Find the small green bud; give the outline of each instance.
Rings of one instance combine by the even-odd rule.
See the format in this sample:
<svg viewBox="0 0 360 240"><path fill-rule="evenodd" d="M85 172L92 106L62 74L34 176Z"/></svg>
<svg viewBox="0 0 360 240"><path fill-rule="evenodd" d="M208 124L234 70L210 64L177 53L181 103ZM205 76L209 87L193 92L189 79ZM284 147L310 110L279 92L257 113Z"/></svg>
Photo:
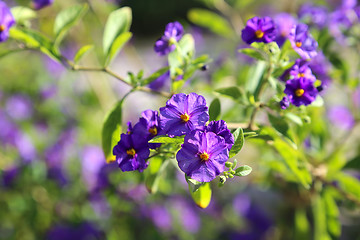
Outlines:
<svg viewBox="0 0 360 240"><path fill-rule="evenodd" d="M228 174L228 178L234 178L234 175L229 173Z"/></svg>
<svg viewBox="0 0 360 240"><path fill-rule="evenodd" d="M233 167L233 163L229 162L226 162L225 165L227 168L232 168Z"/></svg>
<svg viewBox="0 0 360 240"><path fill-rule="evenodd" d="M172 45L176 43L177 42L175 38L171 37L168 42L170 46L171 45Z"/></svg>
<svg viewBox="0 0 360 240"><path fill-rule="evenodd" d="M230 170L229 173L233 174L237 173L233 170Z"/></svg>
<svg viewBox="0 0 360 240"><path fill-rule="evenodd" d="M219 178L220 183L224 184L226 181L226 177L224 176L220 176L220 180Z"/></svg>
<svg viewBox="0 0 360 240"><path fill-rule="evenodd" d="M233 167L231 168L235 168L237 164L237 160L235 159L234 158Z"/></svg>

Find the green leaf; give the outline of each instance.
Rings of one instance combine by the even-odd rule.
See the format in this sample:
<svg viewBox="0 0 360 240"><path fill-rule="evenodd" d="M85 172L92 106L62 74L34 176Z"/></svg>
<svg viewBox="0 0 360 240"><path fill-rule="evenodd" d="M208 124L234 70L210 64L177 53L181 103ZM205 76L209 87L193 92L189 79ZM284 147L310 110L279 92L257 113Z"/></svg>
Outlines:
<svg viewBox="0 0 360 240"><path fill-rule="evenodd" d="M285 114L285 117L290 120L296 124L300 126L304 125L303 124L301 117L298 116L292 113L289 112Z"/></svg>
<svg viewBox="0 0 360 240"><path fill-rule="evenodd" d="M206 183L202 182L200 182L196 180L189 178L185 173L185 178L189 186L189 189L191 193L193 193L197 191L200 187L201 186Z"/></svg>
<svg viewBox="0 0 360 240"><path fill-rule="evenodd" d="M266 58L263 53L262 53L256 49L250 48L243 48L238 50L239 52L244 54L252 58L259 60L266 61Z"/></svg>
<svg viewBox="0 0 360 240"><path fill-rule="evenodd" d="M235 156L242 148L244 143L244 136L242 128L238 128L233 134L234 138L234 144L231 149L229 153L229 158L231 158Z"/></svg>
<svg viewBox="0 0 360 240"><path fill-rule="evenodd" d="M76 5L69 8L61 11L57 16L55 20L54 27L54 32L56 36L55 39L55 45L58 46L66 35L70 29L72 27L85 15L89 8L87 4L82 4L84 5Z"/></svg>
<svg viewBox="0 0 360 240"><path fill-rule="evenodd" d="M141 81L141 86L144 86L149 84L160 77L160 76L164 75L168 70L169 72L169 67L165 67L160 69L159 70L152 74L147 78L146 78Z"/></svg>
<svg viewBox="0 0 360 240"><path fill-rule="evenodd" d="M129 32L132 20L132 10L128 7L124 7L119 9L112 12L109 16L106 23L104 32L103 41L103 50L106 57L106 62L110 62L109 56L111 51L117 49L118 51L120 46L122 41L124 45L124 39L129 38L129 34L123 36L119 40L120 35ZM112 47L115 43L118 47Z"/></svg>
<svg viewBox="0 0 360 240"><path fill-rule="evenodd" d="M282 157L288 167L296 177L299 183L300 183L307 189L308 189L312 180L309 172L305 167L300 165L298 158L300 157L298 151L293 148L285 142L278 137L273 140L274 141L273 145Z"/></svg>
<svg viewBox="0 0 360 240"><path fill-rule="evenodd" d="M252 168L249 166L246 165L238 167L235 171L236 173L233 175L238 176L240 177L249 175L252 172Z"/></svg>
<svg viewBox="0 0 360 240"><path fill-rule="evenodd" d="M188 12L188 16L189 20L195 24L208 29L214 33L219 35L222 37L231 38L235 36L235 34L230 25L228 21L221 16L215 13L208 10L195 8L197 9L192 9Z"/></svg>
<svg viewBox="0 0 360 240"><path fill-rule="evenodd" d="M209 109L209 114L210 118L209 121L219 120L218 119L220 115L221 109L221 104L219 99L217 98L215 98L211 103Z"/></svg>
<svg viewBox="0 0 360 240"><path fill-rule="evenodd" d="M178 144L182 144L184 141L184 136L178 136L171 138L167 136L161 135L160 136L156 136L148 142L151 143L163 143Z"/></svg>
<svg viewBox="0 0 360 240"><path fill-rule="evenodd" d="M354 177L351 176L341 172L338 172L334 177L333 175L333 180L338 181L340 188L344 190L346 192L354 197L359 201L360 201L360 181Z"/></svg>
<svg viewBox="0 0 360 240"><path fill-rule="evenodd" d="M61 62L61 60L59 56L54 49L52 42L46 37L39 33L30 29L20 28L18 28L14 27L10 29L10 36L11 38L22 42L29 48L39 49L42 52L47 55L51 58L59 62Z"/></svg>
<svg viewBox="0 0 360 240"><path fill-rule="evenodd" d="M210 185L211 184L207 182L200 186L197 191L193 192L192 191L189 185L189 191L194 201L199 207L204 209L205 208L210 204L212 192Z"/></svg>
<svg viewBox="0 0 360 240"><path fill-rule="evenodd" d="M330 236L328 235L327 228L327 222L325 205L323 200L321 197L317 197L314 203L312 208L314 219L314 240L331 240Z"/></svg>
<svg viewBox="0 0 360 240"><path fill-rule="evenodd" d="M277 131L283 135L288 137L289 135L288 130L289 132L289 126L287 122L283 118L279 116L275 116L270 114L268 114L268 117L271 124Z"/></svg>
<svg viewBox="0 0 360 240"><path fill-rule="evenodd" d="M115 157L112 153L113 147L117 144L120 139L121 132L122 110L122 106L123 100L122 100L117 103L113 109L107 116L104 123L102 130L102 146L106 159L107 162L115 161Z"/></svg>
<svg viewBox="0 0 360 240"><path fill-rule="evenodd" d="M132 37L132 33L130 32L125 32L118 36L113 43L107 56L106 57L105 62L105 66L109 66L114 58L124 46L131 38Z"/></svg>
<svg viewBox="0 0 360 240"><path fill-rule="evenodd" d="M144 173L145 175L145 185L149 193L156 193L158 190L159 185L160 181L163 176L164 172L164 170L167 166L169 162L165 160L160 157L155 157L151 158L151 163Z"/></svg>
<svg viewBox="0 0 360 240"><path fill-rule="evenodd" d="M16 6L12 8L11 7L11 12L17 24L23 24L27 25L26 22L31 19L33 19L37 17L37 13L33 10L29 8L21 6Z"/></svg>
<svg viewBox="0 0 360 240"><path fill-rule="evenodd" d="M297 208L295 211L295 215L294 219L295 223L295 233L294 240L298 240L311 239L310 234L310 226L309 221L306 215L306 210L302 208Z"/></svg>
<svg viewBox="0 0 360 240"><path fill-rule="evenodd" d="M190 34L186 34L180 39L179 43L178 43L182 53L183 57L189 56L193 56L195 49L195 42L193 36Z"/></svg>
<svg viewBox="0 0 360 240"><path fill-rule="evenodd" d="M341 232L341 225L339 217L339 210L333 197L330 191L324 191L323 196L323 200L325 205L325 210L327 217L327 228L329 233L333 236L338 238L340 236Z"/></svg>
<svg viewBox="0 0 360 240"><path fill-rule="evenodd" d="M223 88L215 90L215 92L219 93L226 96L230 97L235 100L239 100L242 96L242 94L239 89L239 88L234 86L232 87Z"/></svg>
<svg viewBox="0 0 360 240"><path fill-rule="evenodd" d="M78 63L82 57L86 55L90 50L94 48L94 46L92 45L87 45L83 46L83 47L79 49L74 58L74 63Z"/></svg>
<svg viewBox="0 0 360 240"><path fill-rule="evenodd" d="M344 169L353 169L360 170L360 155L357 156L348 162L346 164L344 167Z"/></svg>

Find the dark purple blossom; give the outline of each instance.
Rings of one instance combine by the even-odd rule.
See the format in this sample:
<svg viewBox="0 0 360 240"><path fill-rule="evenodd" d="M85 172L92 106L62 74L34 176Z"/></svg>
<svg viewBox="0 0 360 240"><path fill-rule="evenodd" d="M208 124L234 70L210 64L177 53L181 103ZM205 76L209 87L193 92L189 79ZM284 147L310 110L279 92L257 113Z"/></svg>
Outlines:
<svg viewBox="0 0 360 240"><path fill-rule="evenodd" d="M20 173L21 169L17 166L14 166L7 169L2 172L2 184L3 186L8 188L12 187L15 182L15 181L17 177Z"/></svg>
<svg viewBox="0 0 360 240"><path fill-rule="evenodd" d="M0 42L6 41L8 39L9 35L9 30L15 23L15 21L13 15L12 15L10 10L7 6L5 2L1 1L0 2Z"/></svg>
<svg viewBox="0 0 360 240"><path fill-rule="evenodd" d="M63 225L53 226L48 232L46 238L48 240L65 240L63 239L72 240L78 240L99 239L104 239L104 234L93 225L89 223L85 222L81 224L76 226L67 225Z"/></svg>
<svg viewBox="0 0 360 240"><path fill-rule="evenodd" d="M24 120L30 118L32 114L33 110L32 102L31 101L27 96L23 95L13 95L7 100L6 105L6 110L9 116L16 120Z"/></svg>
<svg viewBox="0 0 360 240"><path fill-rule="evenodd" d="M328 117L331 123L341 129L348 130L349 130L354 126L355 122L355 120L352 114L348 108L343 106L334 106L328 109Z"/></svg>
<svg viewBox="0 0 360 240"><path fill-rule="evenodd" d="M328 15L328 11L326 7L322 6L318 6L311 4L307 3L302 5L300 9L298 14L300 19L305 22L309 24L312 24L319 28L324 28L327 23Z"/></svg>
<svg viewBox="0 0 360 240"><path fill-rule="evenodd" d="M291 30L296 23L296 22L295 18L291 15L287 13L281 13L277 15L276 15L274 19L277 29L277 35L275 40L277 44L281 47L288 38Z"/></svg>
<svg viewBox="0 0 360 240"><path fill-rule="evenodd" d="M172 22L167 24L166 29L165 27L164 35L156 41L154 48L155 52L159 55L161 56L166 55L175 49L177 47L173 44L178 41L182 38L184 31L184 30L182 26L179 22L175 21L177 22Z"/></svg>
<svg viewBox="0 0 360 240"><path fill-rule="evenodd" d="M188 133L193 130L198 129L203 129L206 123L209 119L208 108L206 105L206 101L204 97L195 93L191 93L187 95L183 93L179 93L172 96L167 102L165 107L160 108L160 125L164 133L170 136L180 136Z"/></svg>
<svg viewBox="0 0 360 240"><path fill-rule="evenodd" d="M225 163L229 157L229 151L225 142L224 138L221 137L212 132L204 132L199 130L195 130L185 136L184 144L183 144L181 149L178 152L176 156L177 161L180 168L186 175L195 180L202 182L209 182L213 180L217 176L224 171Z"/></svg>
<svg viewBox="0 0 360 240"><path fill-rule="evenodd" d="M150 110L146 110L142 112L142 116L139 121L134 127L132 132L137 135L142 137L148 141L158 135L161 131L159 121L160 123L160 119L157 111ZM160 147L161 144L151 143L149 143L149 147L153 149Z"/></svg>
<svg viewBox="0 0 360 240"><path fill-rule="evenodd" d="M275 25L273 21L270 17L265 17L261 18L256 16L248 20L246 25L244 29L242 31L242 40L247 43L250 44L254 42L261 42L268 43L274 41L276 37L276 30Z"/></svg>
<svg viewBox="0 0 360 240"><path fill-rule="evenodd" d="M155 80L149 84L149 87L154 90L158 90L162 89L165 85L167 80L171 79L170 78L170 71L168 71L162 75Z"/></svg>
<svg viewBox="0 0 360 240"><path fill-rule="evenodd" d="M43 8L52 4L54 0L32 0L32 2L34 9L39 10Z"/></svg>
<svg viewBox="0 0 360 240"><path fill-rule="evenodd" d="M289 99L286 95L280 102L279 104L280 104L281 109L285 110L286 109L289 107L290 103Z"/></svg>
<svg viewBox="0 0 360 240"><path fill-rule="evenodd" d="M148 164L146 160L149 156L150 152L147 140L141 135L133 133L131 134L121 134L121 139L118 143L113 149L113 153L116 157L116 160L120 168L123 172L128 171L132 171L137 170L140 172L147 168Z"/></svg>
<svg viewBox="0 0 360 240"><path fill-rule="evenodd" d="M294 50L304 59L309 59L315 57L317 54L316 50L318 46L318 44L312 37L308 31L308 26L305 24L300 23L298 24L293 26L293 27L290 32L289 39Z"/></svg>
<svg viewBox="0 0 360 240"><path fill-rule="evenodd" d="M318 92L314 85L313 80L302 77L299 77L301 78L295 78L287 81L286 83L286 87L284 91L284 93L288 95L287 96L292 104L298 107L301 105L306 105L304 106L311 104L316 98L318 94Z"/></svg>
<svg viewBox="0 0 360 240"><path fill-rule="evenodd" d="M309 62L301 59L297 59L294 64L290 69L290 71L289 73L291 77L296 78L304 77L314 82L316 81L316 77L312 74L312 71L310 67L309 66Z"/></svg>
<svg viewBox="0 0 360 240"><path fill-rule="evenodd" d="M228 149L230 151L234 143L234 137L233 135L227 127L227 125L225 121L224 120L220 120L218 121L212 121L206 126L204 130L208 132L212 132L221 137L224 139Z"/></svg>

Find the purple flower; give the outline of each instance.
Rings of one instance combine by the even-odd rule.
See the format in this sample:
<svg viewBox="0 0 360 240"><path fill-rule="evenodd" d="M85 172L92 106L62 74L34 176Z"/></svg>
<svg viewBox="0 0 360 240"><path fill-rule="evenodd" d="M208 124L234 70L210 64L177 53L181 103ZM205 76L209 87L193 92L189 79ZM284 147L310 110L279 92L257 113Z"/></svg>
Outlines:
<svg viewBox="0 0 360 240"><path fill-rule="evenodd" d="M21 168L17 166L14 166L7 169L2 172L2 184L4 187L11 188L13 186L18 175L20 174Z"/></svg>
<svg viewBox="0 0 360 240"><path fill-rule="evenodd" d="M70 240L77 240L98 239L104 239L104 234L93 225L87 222L84 222L77 226L65 225L61 225L53 226L48 232L46 238L48 240L61 240L65 239Z"/></svg>
<svg viewBox="0 0 360 240"><path fill-rule="evenodd" d="M299 18L307 23L313 24L319 28L323 28L327 24L327 20L328 12L326 8L322 6L316 6L312 4L306 3L307 4L303 4L299 11L298 16L299 14Z"/></svg>
<svg viewBox="0 0 360 240"><path fill-rule="evenodd" d="M354 126L355 122L354 118L352 114L348 108L343 106L335 106L330 108L329 107L328 115L327 113L329 119L332 124L340 128L345 130L349 130Z"/></svg>
<svg viewBox="0 0 360 240"><path fill-rule="evenodd" d="M52 4L54 0L32 0L32 2L34 9L39 10L43 8Z"/></svg>
<svg viewBox="0 0 360 240"><path fill-rule="evenodd" d="M172 219L170 214L166 207L161 205L154 205L156 206L151 206L147 211L147 213L148 217L152 220L155 226L163 230L170 230L172 227Z"/></svg>
<svg viewBox="0 0 360 240"><path fill-rule="evenodd" d="M161 56L166 55L175 49L176 47L173 42L177 42L182 38L184 31L184 30L182 26L179 22L175 21L177 22L172 22L167 24L166 29L165 27L164 35L156 41L154 48L155 52L159 55Z"/></svg>
<svg viewBox="0 0 360 240"><path fill-rule="evenodd" d="M6 41L8 39L9 35L9 30L15 23L14 17L13 16L10 11L5 2L1 1L0 2L0 42Z"/></svg>
<svg viewBox="0 0 360 240"><path fill-rule="evenodd" d="M204 131L208 132L212 132L221 137L224 139L228 149L230 151L234 143L234 137L233 135L227 127L227 125L225 121L224 120L220 120L218 121L212 121L205 127Z"/></svg>
<svg viewBox="0 0 360 240"><path fill-rule="evenodd" d="M97 146L93 145L91 145L84 147L84 148L81 155L82 171L82 178L86 186L89 191L93 191L96 188L98 179L97 178L101 169L106 163L106 161L103 153L101 149Z"/></svg>
<svg viewBox="0 0 360 240"><path fill-rule="evenodd" d="M316 50L318 46L318 44L312 37L308 31L308 26L305 24L299 23L301 24L294 25L290 32L289 39L294 50L304 59L309 59L315 57L317 54Z"/></svg>
<svg viewBox="0 0 360 240"><path fill-rule="evenodd" d="M286 109L289 107L290 103L289 99L286 95L280 102L279 104L280 104L281 109L285 110Z"/></svg>
<svg viewBox="0 0 360 240"><path fill-rule="evenodd" d="M289 75L293 77L293 78L297 78L304 77L314 82L316 81L316 77L312 74L312 71L309 66L309 62L306 61L301 59L297 59L294 64L290 69Z"/></svg>
<svg viewBox="0 0 360 240"><path fill-rule="evenodd" d="M277 35L275 40L277 44L281 47L288 38L289 35L292 28L296 23L296 22L295 18L291 15L287 13L281 13L277 15L276 15L274 19L277 29Z"/></svg>
<svg viewBox="0 0 360 240"><path fill-rule="evenodd" d="M178 152L176 156L177 161L180 168L186 175L195 180L202 182L209 182L213 180L217 176L224 171L225 163L229 157L229 151L225 142L224 138L221 137L212 132L204 132L199 130L195 130L185 136L184 144L183 144L181 149Z"/></svg>
<svg viewBox="0 0 360 240"><path fill-rule="evenodd" d="M320 80L321 82L321 86L323 87L327 87L331 81L329 74L330 71L332 66L328 59L324 56L322 52L320 52L313 58L312 58L308 65L311 68L312 72L316 77L316 79Z"/></svg>
<svg viewBox="0 0 360 240"><path fill-rule="evenodd" d="M183 93L179 93L172 96L167 102L165 107L160 108L160 125L164 132L164 134L167 134L171 137L176 136L180 136L188 133L193 130L198 129L202 129L205 125L209 118L208 111L207 113L208 108L206 105L206 101L204 97L195 93L191 93L187 95Z"/></svg>
<svg viewBox="0 0 360 240"><path fill-rule="evenodd" d="M287 96L292 104L298 107L301 105L305 105L305 106L310 104L316 99L318 92L316 88L314 87L313 82L311 79L301 77L299 78L295 78L287 81L286 83L286 87L284 91L284 93L288 95Z"/></svg>
<svg viewBox="0 0 360 240"><path fill-rule="evenodd" d="M123 172L128 171L132 171L137 170L140 172L147 168L148 164L146 160L149 156L150 152L147 141L143 136L133 133L129 135L127 134L121 134L121 139L118 143L113 149L113 153L116 157L117 162L120 168Z"/></svg>
<svg viewBox="0 0 360 240"><path fill-rule="evenodd" d="M148 141L158 135L161 130L159 125L160 119L157 111L150 110L146 110L142 112L142 118L140 118L139 122L135 125L132 132L141 136ZM161 144L149 143L149 147L153 149L160 147Z"/></svg>
<svg viewBox="0 0 360 240"><path fill-rule="evenodd" d="M198 213L198 209L194 207L194 203L193 205L191 201L189 203L188 199L181 197L177 197L171 200L171 201L174 207L177 211L178 213L179 214L175 215L179 217L180 222L185 230L191 233L195 233L199 231L201 226L201 221L200 217ZM181 179L185 179L183 175Z"/></svg>
<svg viewBox="0 0 360 240"><path fill-rule="evenodd" d="M269 17L260 18L256 16L248 20L246 25L244 29L242 31L242 37L243 41L249 44L253 43L254 42L261 42L268 43L273 41L276 37L276 29L273 20Z"/></svg>
<svg viewBox="0 0 360 240"><path fill-rule="evenodd" d="M30 118L32 114L33 110L32 102L31 101L27 96L23 95L14 95L9 98L6 103L6 110L10 117L11 117L16 120L24 120Z"/></svg>
<svg viewBox="0 0 360 240"><path fill-rule="evenodd" d="M149 87L154 90L158 90L162 89L165 85L166 81L170 79L170 71L168 71L162 75L155 80L149 84Z"/></svg>

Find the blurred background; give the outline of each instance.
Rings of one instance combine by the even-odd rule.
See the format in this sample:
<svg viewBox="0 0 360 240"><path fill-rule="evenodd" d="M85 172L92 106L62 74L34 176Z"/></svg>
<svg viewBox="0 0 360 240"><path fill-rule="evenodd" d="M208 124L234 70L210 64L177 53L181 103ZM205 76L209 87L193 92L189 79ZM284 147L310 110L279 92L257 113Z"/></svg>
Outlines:
<svg viewBox="0 0 360 240"><path fill-rule="evenodd" d="M312 239L314 217L309 210L312 193L291 182L285 166L277 161L278 156L261 147L265 143L250 139L236 158L239 163L251 166L254 170L249 176L228 181L223 188L216 188L217 182L213 184L213 197L208 209L200 209L192 201L184 175L171 165L160 181L157 194L150 194L143 183L144 174L136 172L121 172L116 163L106 163L101 147L101 131L104 118L118 100L129 90L128 86L102 73L74 72L36 51L19 51L0 57L0 239L170 239L239 239L243 240L282 239ZM55 0L52 5L38 11L38 18L31 21L31 27L51 37L55 17L59 11L78 3L87 3L90 9L81 22L72 29L61 46L61 53L71 60L79 48L92 43L96 46L80 63L84 66L100 66L102 35L106 20L111 11L123 6L130 6L133 12L132 39L112 64L110 68L122 76L127 76L129 71L136 74L142 69L147 76L167 64L167 59L156 54L153 49L154 42L162 35L167 23L177 21L182 23L186 31L194 36L197 55L208 54L212 60L207 71L198 71L185 88L185 92L198 92L205 96L209 104L215 97L213 89L245 83L253 60L239 54L237 50L245 46L241 41L240 34L246 20L253 16L275 16L281 12L287 12L296 17L305 1L230 0L226 1L208 0ZM347 38L345 43L334 41L325 55L334 57L330 60L324 59L318 61L324 65L329 83L323 95L326 108L312 110L313 121L311 129L322 136L310 138L303 149L316 155L323 154L317 150L324 140L331 146L350 130L356 133L360 128L353 129L353 123L360 108L360 91L356 89L359 77L359 39ZM146 93L137 92L126 99L123 112L123 130L129 120L135 123L145 109L157 109L165 104L166 99ZM333 235L331 239L360 239L360 208L350 202L340 203L341 233ZM236 36L228 36L224 33L217 34L195 23L197 17L190 11L198 8L210 10L229 19ZM222 98L222 119L240 122L247 120L242 113L247 110L233 105L232 99ZM327 10L317 17L328 17L347 1L311 1ZM11 40L0 44L0 50L15 49L20 44ZM10 1L4 1L10 6L31 6L31 2L26 0ZM355 142L346 154L350 159L359 153L359 144ZM169 78L153 88L169 90ZM320 31L315 29L313 33L323 47ZM359 171L351 171L353 175L359 177ZM264 122L264 116L259 115L259 122ZM351 134L350 139L359 140Z"/></svg>

